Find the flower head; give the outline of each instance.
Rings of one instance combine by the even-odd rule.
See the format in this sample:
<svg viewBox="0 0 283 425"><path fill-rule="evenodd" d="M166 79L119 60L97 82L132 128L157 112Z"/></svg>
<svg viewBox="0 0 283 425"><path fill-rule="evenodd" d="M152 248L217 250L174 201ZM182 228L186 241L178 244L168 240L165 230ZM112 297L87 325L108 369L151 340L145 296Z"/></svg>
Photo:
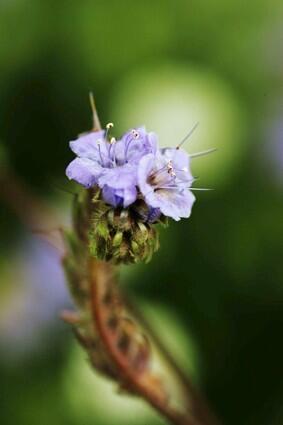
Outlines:
<svg viewBox="0 0 283 425"><path fill-rule="evenodd" d="M81 136L76 140L69 143L72 150L77 156L68 166L66 172L67 176L87 188L97 185L101 188L105 201L114 206L122 206L127 207L135 201L137 197L137 181L136 168L139 161L145 154L151 153L155 153L157 148L157 139L154 133L147 133L144 127L128 131L119 141L114 138L107 140L107 132L103 131L93 132Z"/></svg>
<svg viewBox="0 0 283 425"><path fill-rule="evenodd" d="M189 217L195 198L190 189L191 185L194 180L189 167L189 156L180 146L174 149L159 149L156 134L148 133L144 127L130 130L118 140L108 137L109 124L106 131L102 130L81 135L77 140L70 142L71 149L78 156L68 166L66 172L67 176L87 188L99 187L105 202L115 207L128 207L136 202L141 201L146 205L147 210L143 210L142 217L149 223L157 220L161 214L177 220L183 217Z"/></svg>
<svg viewBox="0 0 283 425"><path fill-rule="evenodd" d="M184 151L173 149L163 149L156 156L149 154L143 157L139 164L138 173L138 182L140 190L143 195L146 202L150 207L159 209L163 215L170 217L178 221L181 217L186 218L190 216L192 206L195 200L194 195L188 190L194 180L189 169L189 160L188 156Z"/></svg>

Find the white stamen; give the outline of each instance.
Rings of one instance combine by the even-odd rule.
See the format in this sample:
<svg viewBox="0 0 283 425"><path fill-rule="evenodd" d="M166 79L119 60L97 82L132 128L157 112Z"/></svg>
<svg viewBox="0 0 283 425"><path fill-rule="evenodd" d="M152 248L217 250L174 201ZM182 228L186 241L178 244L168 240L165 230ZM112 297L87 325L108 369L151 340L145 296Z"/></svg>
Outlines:
<svg viewBox="0 0 283 425"><path fill-rule="evenodd" d="M113 162L115 166L116 164L115 148L116 146L116 138L114 137L113 136L110 140L110 144L109 153L110 159L111 161L111 157L110 155L111 151L111 147L113 147L112 158L113 156L112 162Z"/></svg>
<svg viewBox="0 0 283 425"><path fill-rule="evenodd" d="M99 139L98 138L97 142L99 153L102 164L103 166L104 164L104 163L101 150L101 140Z"/></svg>
<svg viewBox="0 0 283 425"><path fill-rule="evenodd" d="M199 122L197 122L189 132L184 138L178 145L176 148L178 150L193 133L195 131L199 124Z"/></svg>
<svg viewBox="0 0 283 425"><path fill-rule="evenodd" d="M168 174L172 177L176 177L176 174L173 167L172 160L169 160L168 164L167 162L167 166Z"/></svg>
<svg viewBox="0 0 283 425"><path fill-rule="evenodd" d="M196 188L190 187L189 190L198 191L210 191L215 189L212 188Z"/></svg>
<svg viewBox="0 0 283 425"><path fill-rule="evenodd" d="M106 127L105 140L109 139L108 138L109 133L110 129L112 129L114 126L114 124L110 122L110 123L107 124Z"/></svg>
<svg viewBox="0 0 283 425"><path fill-rule="evenodd" d="M210 149L203 151L192 154L189 155L190 158L194 158L206 155L216 151L218 150L215 148L211 148L213 149Z"/></svg>
<svg viewBox="0 0 283 425"><path fill-rule="evenodd" d="M129 141L127 136L126 143L125 152L124 154L126 162L128 162L127 154L128 154L129 147L132 141L133 141L139 138L140 136L139 132L137 130L133 129L134 130L131 130L132 139L131 137Z"/></svg>

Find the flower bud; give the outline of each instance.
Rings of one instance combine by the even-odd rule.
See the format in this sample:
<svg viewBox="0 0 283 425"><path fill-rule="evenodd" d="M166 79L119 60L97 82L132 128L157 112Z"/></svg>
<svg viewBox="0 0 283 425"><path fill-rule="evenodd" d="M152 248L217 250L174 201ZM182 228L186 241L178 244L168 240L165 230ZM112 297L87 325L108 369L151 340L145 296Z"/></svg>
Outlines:
<svg viewBox="0 0 283 425"><path fill-rule="evenodd" d="M90 255L100 260L109 261L115 264L125 263L123 264L136 263L141 261L148 262L159 246L158 239L158 233L155 224L144 221L144 214L139 214L137 205L133 208L129 207L126 209L121 207L119 208L106 204L101 195L101 191L97 188L94 190L84 190L77 198L75 202L74 223L75 228L80 229L85 229L85 237L83 237L88 243Z"/></svg>

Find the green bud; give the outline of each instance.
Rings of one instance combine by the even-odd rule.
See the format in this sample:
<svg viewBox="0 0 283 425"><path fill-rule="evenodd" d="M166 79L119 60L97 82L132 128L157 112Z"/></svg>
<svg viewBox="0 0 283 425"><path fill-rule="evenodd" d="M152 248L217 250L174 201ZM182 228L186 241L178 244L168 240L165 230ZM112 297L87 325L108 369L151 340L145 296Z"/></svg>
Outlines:
<svg viewBox="0 0 283 425"><path fill-rule="evenodd" d="M131 243L131 249L134 255L139 253L140 249L138 244L137 242L133 240Z"/></svg>
<svg viewBox="0 0 283 425"><path fill-rule="evenodd" d="M114 208L104 202L99 189L95 190L88 190L79 195L75 203L74 224L88 243L90 255L98 259L112 262L116 264L122 263L127 264L141 261L148 262L159 246L156 224L145 223L137 212L137 206L126 208Z"/></svg>
<svg viewBox="0 0 283 425"><path fill-rule="evenodd" d="M113 247L117 247L121 245L123 238L123 233L122 231L118 231L113 238L113 239L112 243Z"/></svg>

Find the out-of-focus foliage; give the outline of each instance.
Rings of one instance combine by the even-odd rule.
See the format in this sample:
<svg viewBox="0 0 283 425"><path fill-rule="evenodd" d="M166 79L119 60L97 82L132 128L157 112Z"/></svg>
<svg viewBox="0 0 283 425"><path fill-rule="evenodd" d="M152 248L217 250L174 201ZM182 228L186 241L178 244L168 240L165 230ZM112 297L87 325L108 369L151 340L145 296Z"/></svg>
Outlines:
<svg viewBox="0 0 283 425"><path fill-rule="evenodd" d="M67 142L91 126L88 91L94 91L102 122L114 121L116 134L142 123L159 134L163 145L175 146L198 120L200 125L185 146L190 153L216 146L220 150L209 156L193 160L193 171L198 177L197 186L215 188L212 192L198 193L191 219L172 224L161 234L161 249L149 265L129 267L122 272L123 286L136 297L150 302L152 312L145 311L186 370L191 371L225 425L280 425L283 421L283 345L281 341L283 314L282 242L283 238L283 138L282 123L283 75L282 42L283 6L281 0L216 1L178 0L107 1L1 0L0 5L0 163L7 162L34 192L46 200L64 207L73 196L57 190L59 186L69 187L63 173L72 156ZM1 313L0 338L1 422L10 425L136 423L133 409L137 409L141 425L165 423L141 403L111 395L112 385L101 382L84 363L82 353L74 349L71 332L60 324L55 312L70 301L62 291L62 281L55 259L54 266L41 260L43 246L34 253L34 268L24 240L26 232L9 206L0 199L0 298ZM168 326L176 319L176 327Z"/></svg>
<svg viewBox="0 0 283 425"><path fill-rule="evenodd" d="M155 69L138 71L127 77L116 89L116 96L114 96L113 110L114 121L119 123L119 128L129 128L132 122L147 123L148 128L154 128L159 135L163 147L176 147L192 127L198 122L196 133L182 147L192 153L200 152L213 147L218 150L217 155L211 155L201 159L193 160L192 167L194 174L201 177L202 182L209 182L209 186L214 185L229 184L230 175L237 170L247 146L245 142L245 115L237 98L222 80L212 74L201 69L195 69L189 64L185 66L174 64L170 66L162 64ZM132 103L127 101L134 94L136 102Z"/></svg>

